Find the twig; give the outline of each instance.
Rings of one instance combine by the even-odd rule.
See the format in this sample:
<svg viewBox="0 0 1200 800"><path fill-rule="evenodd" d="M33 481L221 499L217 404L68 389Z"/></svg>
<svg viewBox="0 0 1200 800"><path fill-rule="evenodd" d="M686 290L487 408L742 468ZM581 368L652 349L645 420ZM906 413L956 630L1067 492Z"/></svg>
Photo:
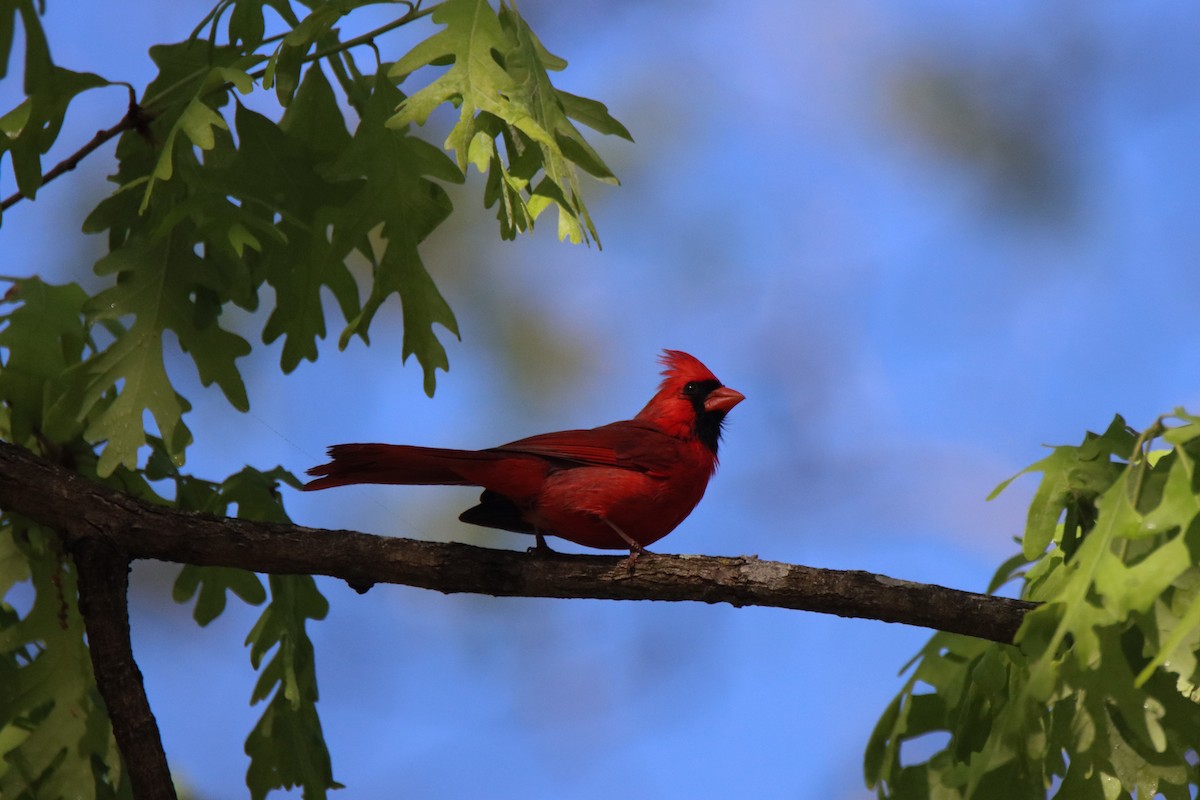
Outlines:
<svg viewBox="0 0 1200 800"><path fill-rule="evenodd" d="M324 50L316 52L305 58L305 61L318 60L355 47L372 43L374 39L397 28L434 13L441 4L435 4L426 8L420 8L420 2L414 6L409 4L409 11L395 20L352 39L347 40Z"/></svg>
<svg viewBox="0 0 1200 800"><path fill-rule="evenodd" d="M82 147L61 161L43 175L38 189L64 174L75 169L82 160L107 142L128 130L143 130L150 120L150 116L137 104L131 88L128 110L118 123L107 129L99 131ZM21 200L27 198L24 193L18 191L0 202L0 213L6 211Z"/></svg>

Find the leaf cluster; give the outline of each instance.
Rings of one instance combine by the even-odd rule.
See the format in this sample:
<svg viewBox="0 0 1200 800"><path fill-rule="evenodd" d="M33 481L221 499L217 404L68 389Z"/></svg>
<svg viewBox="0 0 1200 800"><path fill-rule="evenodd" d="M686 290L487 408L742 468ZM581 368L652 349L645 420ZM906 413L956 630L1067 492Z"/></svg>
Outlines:
<svg viewBox="0 0 1200 800"><path fill-rule="evenodd" d="M158 74L142 89L54 63L36 0L0 0L0 79L6 78L15 42L24 42L24 99L0 115L0 165L6 157L20 192L0 205L34 199L44 183L96 149L90 144L50 171L45 163L79 94L122 84L130 96L115 154L114 191L87 214L82 230L105 237L107 251L93 267L104 288L91 296L77 284L52 285L33 275L10 276L0 304L0 436L141 499L192 511L286 521L279 485L299 485L286 471L247 469L213 482L182 471L192 434L184 420L191 404L171 379L180 355L238 411L250 408L240 364L257 339L280 344L280 368L285 373L318 356L317 342L333 328L343 349L357 336L368 344L371 322L392 295L400 301L404 332L400 361L416 356L429 395L449 360L436 328L458 335L457 322L422 254L422 245L454 211L445 186L464 181L468 162L488 172L484 201L499 208L503 236L530 229L543 209L557 206L560 237L578 242L597 237L580 192L577 167L607 182L616 179L570 120L629 138L601 103L559 91L547 77L566 63L547 52L510 2L452 0L431 6L370 0L219 0L185 40L149 48ZM0 797L125 797L130 789L95 687L75 598L73 566L53 535L7 513L0 522ZM201 626L222 613L231 594L264 610L246 642L260 678L250 702L263 704L263 715L246 741L251 796L294 786L317 798L336 785L316 710L315 656L305 626L326 616L327 604L309 577L261 577L236 570L186 567L175 585L175 599L193 604ZM446 144L455 157L418 137L415 127L443 102L459 107L459 121ZM436 27L406 55L384 56L375 39L430 16ZM364 35L345 38L342 32L368 4L392 10L394 18ZM443 67L445 74L407 96L403 85ZM22 611L11 593L31 586L33 607Z"/></svg>
<svg viewBox="0 0 1200 800"><path fill-rule="evenodd" d="M498 15L484 0L450 0L439 5L432 18L446 28L416 47L389 69L392 77L403 78L424 65L450 63L450 68L434 82L404 100L387 125L402 128L413 122L424 124L432 110L447 101L458 106L459 116L444 145L455 152L460 169L471 163L488 175L485 203L496 206L503 237L510 238L532 227L535 219L550 206L558 207L558 236L576 243L598 237L580 191L576 166L602 181L615 184L617 179L571 121L576 120L600 132L633 140L627 129L611 116L603 104L554 88L547 72L563 70L567 62L547 51L510 2L501 2ZM508 159L502 159L501 142Z"/></svg>
<svg viewBox="0 0 1200 800"><path fill-rule="evenodd" d="M101 474L136 466L148 413L172 457L181 464L192 435L183 420L190 403L175 390L165 364L175 345L190 357L203 385L216 385L233 408L245 411L250 403L238 364L252 346L223 313L233 307L265 312L261 338L267 344L282 340L280 367L286 373L317 356L317 341L328 334L324 297L331 294L344 321L338 346L357 336L367 342L376 311L394 294L402 302L404 330L401 358L417 357L429 395L449 361L435 328L457 335L457 322L421 257L420 246L449 216L453 208L443 185L462 181L469 162L489 173L484 202L498 207L504 236L530 229L538 215L551 205L558 207L560 236L579 242L596 236L579 188L577 166L606 182L616 179L571 120L628 138L628 133L601 104L556 89L547 74L566 65L547 51L510 3L495 9L485 0L449 0L424 11L405 3L405 13L368 35L343 41L338 26L368 1L322 2L298 9L284 0L221 0L186 41L150 48L158 74L139 95L117 147L116 191L86 217L84 231L106 235L109 251L94 268L110 284L83 308L90 325L103 325L108 335L71 372L53 412L53 439L64 440L78 426L87 441L102 445ZM0 19L0 63L7 63L16 21L24 25L26 99L0 118L0 159L7 151L23 196L34 198L42 177L42 158L57 138L72 98L112 82L54 65L33 3L15 2ZM444 28L393 62L370 49L371 69L361 69L353 50L372 45L376 35L428 15ZM456 160L412 134L410 122L422 123L443 102L459 106L459 119L446 143ZM407 97L398 85L428 65L450 65L441 77ZM246 106L242 96L272 88L282 111L277 120ZM266 38L267 18L286 32ZM355 122L348 127L343 103Z"/></svg>
<svg viewBox="0 0 1200 800"><path fill-rule="evenodd" d="M1079 446L1061 446L1022 473L1041 472L1042 478L1029 511L1022 552L1000 568L989 591L1020 578L1022 597L1042 604L1027 615L1013 646L937 633L910 664L909 678L876 727L865 756L866 778L882 797L1015 798L1054 796L1064 798L1191 798L1200 782L1196 751L1200 736L1200 509L1200 419L1179 411L1138 434L1117 417L1103 435L1089 434Z"/></svg>

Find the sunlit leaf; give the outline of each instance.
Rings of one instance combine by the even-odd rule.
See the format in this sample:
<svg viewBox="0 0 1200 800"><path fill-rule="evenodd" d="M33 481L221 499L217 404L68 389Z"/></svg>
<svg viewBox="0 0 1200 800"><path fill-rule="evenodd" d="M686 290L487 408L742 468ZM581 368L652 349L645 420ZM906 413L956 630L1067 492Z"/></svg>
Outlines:
<svg viewBox="0 0 1200 800"><path fill-rule="evenodd" d="M400 80L421 67L450 63L449 68L431 83L400 102L388 125L401 129L411 123L423 124L436 107L448 103L459 108L458 119L444 143L464 172L469 162L490 172L487 205L498 203L502 234L507 238L530 227L540 213L552 204L559 209L558 236L576 242L598 238L580 190L576 168L582 168L601 181L616 183L615 176L571 121L572 117L600 132L631 138L627 130L599 102L561 92L551 83L548 72L564 69L567 62L547 51L510 2L500 2L499 13L485 0L447 0L434 11L433 22L446 26L439 33L419 44L392 66L390 74ZM481 132L494 140L503 137L508 161L500 157L499 147L486 148L479 140ZM535 183L532 178L540 172L544 179Z"/></svg>

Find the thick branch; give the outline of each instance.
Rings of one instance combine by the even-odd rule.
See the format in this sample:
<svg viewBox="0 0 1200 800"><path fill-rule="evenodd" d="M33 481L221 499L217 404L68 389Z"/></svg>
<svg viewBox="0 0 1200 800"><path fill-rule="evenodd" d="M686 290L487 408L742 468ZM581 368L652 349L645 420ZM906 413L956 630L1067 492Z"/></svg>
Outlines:
<svg viewBox="0 0 1200 800"><path fill-rule="evenodd" d="M0 506L58 530L71 541L99 537L131 559L146 558L201 565L220 565L278 574L320 574L340 578L357 587L390 582L446 592L466 592L503 596L694 601L788 608L903 623L1010 643L1031 603L905 581L865 572L821 569L761 560L754 556L726 557L648 555L639 560L632 576L619 556L542 556L518 552L212 517L149 505L96 484L7 443L0 443Z"/></svg>
<svg viewBox="0 0 1200 800"><path fill-rule="evenodd" d="M98 688L105 702L118 746L124 758L135 796L141 800L175 800L176 796L157 725L146 697L141 674L132 654L127 598L129 560L100 536L78 538L72 550L77 568L81 611L86 627L89 649Z"/></svg>

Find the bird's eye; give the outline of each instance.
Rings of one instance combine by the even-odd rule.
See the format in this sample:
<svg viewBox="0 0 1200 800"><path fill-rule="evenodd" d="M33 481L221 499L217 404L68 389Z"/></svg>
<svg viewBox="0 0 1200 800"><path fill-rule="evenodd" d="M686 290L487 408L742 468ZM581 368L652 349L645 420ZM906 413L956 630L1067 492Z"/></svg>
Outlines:
<svg viewBox="0 0 1200 800"><path fill-rule="evenodd" d="M686 383L683 389L683 394L687 396L693 396L697 394L699 389L698 384L694 381Z"/></svg>

